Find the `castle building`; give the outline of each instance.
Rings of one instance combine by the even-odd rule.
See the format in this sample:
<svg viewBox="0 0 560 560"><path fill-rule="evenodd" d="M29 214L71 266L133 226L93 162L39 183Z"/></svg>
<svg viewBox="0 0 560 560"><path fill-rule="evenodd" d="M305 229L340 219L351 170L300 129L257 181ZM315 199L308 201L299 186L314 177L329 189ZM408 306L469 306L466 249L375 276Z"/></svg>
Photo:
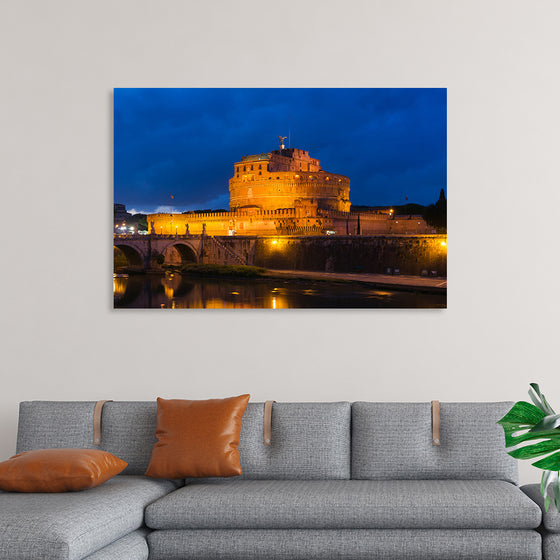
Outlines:
<svg viewBox="0 0 560 560"><path fill-rule="evenodd" d="M343 235L423 234L432 232L421 216L394 216L391 210L352 212L350 200L350 179L344 175L323 171L319 160L312 158L306 150L285 148L282 136L279 149L266 153L245 156L234 164L233 177L229 180L230 202L230 211L199 213L194 212L149 214L147 218L151 234L178 235L207 233L211 235Z"/></svg>
<svg viewBox="0 0 560 560"><path fill-rule="evenodd" d="M350 202L349 198L350 182L348 177L322 170L319 160L311 158L305 150L281 148L272 152L246 156L234 165L234 175L229 182L231 210L250 208L257 208L263 210L275 210L281 208L295 208L298 204L313 205L318 209L350 212Z"/></svg>

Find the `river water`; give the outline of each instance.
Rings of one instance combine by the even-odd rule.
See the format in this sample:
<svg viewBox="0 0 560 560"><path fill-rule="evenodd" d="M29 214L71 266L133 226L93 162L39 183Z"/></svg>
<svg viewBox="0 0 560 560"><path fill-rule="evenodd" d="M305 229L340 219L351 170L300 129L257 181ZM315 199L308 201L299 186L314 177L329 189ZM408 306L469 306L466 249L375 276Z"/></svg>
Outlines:
<svg viewBox="0 0 560 560"><path fill-rule="evenodd" d="M174 274L162 276L150 275L138 275L114 278L114 308L139 308L248 309L331 308L446 308L446 296L442 294L427 294L386 290L355 283L336 283L306 280L268 279L224 279L204 278Z"/></svg>

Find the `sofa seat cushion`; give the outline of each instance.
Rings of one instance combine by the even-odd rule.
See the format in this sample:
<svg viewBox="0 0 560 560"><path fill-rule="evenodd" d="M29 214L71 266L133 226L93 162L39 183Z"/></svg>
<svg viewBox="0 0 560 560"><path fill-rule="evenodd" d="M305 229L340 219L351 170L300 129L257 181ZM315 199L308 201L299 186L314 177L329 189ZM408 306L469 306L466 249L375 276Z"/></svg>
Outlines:
<svg viewBox="0 0 560 560"><path fill-rule="evenodd" d="M215 480L217 481L193 482L153 503L146 509L146 524L153 529L430 529L531 529L539 526L541 519L540 508L515 485L502 481L463 481L441 480L397 481L297 481Z"/></svg>
<svg viewBox="0 0 560 560"><path fill-rule="evenodd" d="M164 480L156 480L141 476L131 476L119 475L99 487L78 492L60 493L18 493L0 492L0 557L12 560L80 560L143 526L144 507L178 487L176 483Z"/></svg>

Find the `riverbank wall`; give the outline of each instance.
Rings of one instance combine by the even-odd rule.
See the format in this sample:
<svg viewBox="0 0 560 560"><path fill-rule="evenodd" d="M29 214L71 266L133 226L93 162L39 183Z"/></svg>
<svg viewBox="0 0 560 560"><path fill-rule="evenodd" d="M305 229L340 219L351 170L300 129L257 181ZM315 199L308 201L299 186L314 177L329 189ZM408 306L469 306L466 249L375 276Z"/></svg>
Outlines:
<svg viewBox="0 0 560 560"><path fill-rule="evenodd" d="M413 236L373 236L293 237L257 238L250 264L270 269L333 272L427 275L447 276L447 235L417 235Z"/></svg>

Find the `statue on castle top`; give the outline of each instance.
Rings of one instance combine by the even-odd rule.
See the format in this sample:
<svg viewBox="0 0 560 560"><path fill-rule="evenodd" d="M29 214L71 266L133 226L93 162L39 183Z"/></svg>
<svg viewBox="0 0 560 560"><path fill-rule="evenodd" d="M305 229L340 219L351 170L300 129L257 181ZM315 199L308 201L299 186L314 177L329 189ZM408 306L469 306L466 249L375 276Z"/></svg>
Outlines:
<svg viewBox="0 0 560 560"><path fill-rule="evenodd" d="M280 148L281 150L285 149L285 146L284 141L287 137L282 136L278 136L278 137L280 141Z"/></svg>

